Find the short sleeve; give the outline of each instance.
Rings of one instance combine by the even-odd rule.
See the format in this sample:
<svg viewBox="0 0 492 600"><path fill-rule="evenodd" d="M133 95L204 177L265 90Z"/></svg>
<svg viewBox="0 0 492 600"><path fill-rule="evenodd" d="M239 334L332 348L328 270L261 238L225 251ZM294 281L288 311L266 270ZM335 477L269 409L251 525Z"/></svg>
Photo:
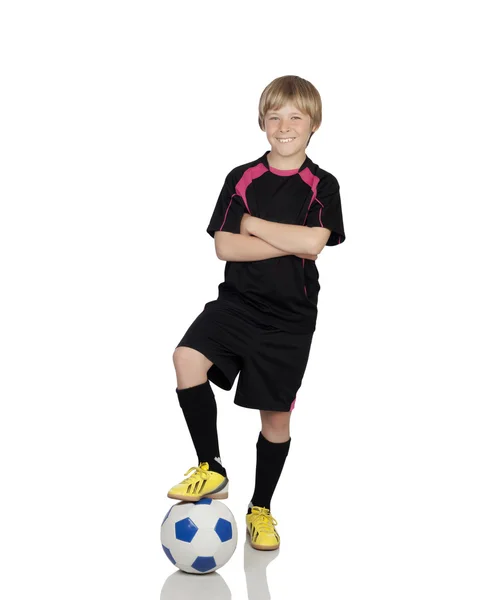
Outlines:
<svg viewBox="0 0 492 600"><path fill-rule="evenodd" d="M231 171L226 177L209 224L207 230L210 236L214 237L215 231L224 231L239 234L241 222L245 209L243 199L236 192L234 183L234 178Z"/></svg>
<svg viewBox="0 0 492 600"><path fill-rule="evenodd" d="M311 227L321 227L329 229L331 233L326 246L331 246L339 244L345 240L345 236L342 211L340 193L340 187L337 180L333 175L330 174L320 179L316 192L316 196L309 209L305 225Z"/></svg>

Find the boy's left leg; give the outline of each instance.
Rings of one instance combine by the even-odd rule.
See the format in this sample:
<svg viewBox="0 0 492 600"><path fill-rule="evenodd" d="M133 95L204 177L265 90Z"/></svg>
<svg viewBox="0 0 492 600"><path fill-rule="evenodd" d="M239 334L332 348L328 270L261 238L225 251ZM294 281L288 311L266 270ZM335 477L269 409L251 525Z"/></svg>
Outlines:
<svg viewBox="0 0 492 600"><path fill-rule="evenodd" d="M276 522L270 511L270 505L273 494L281 474L290 446L290 420L291 412L271 411L260 410L262 427L257 444L257 459L255 489L248 510L246 521L249 533L251 537L251 543L254 548L265 550L273 550L278 548L280 543L280 537L275 529Z"/></svg>
<svg viewBox="0 0 492 600"><path fill-rule="evenodd" d="M270 509L271 500L281 474L290 446L290 422L291 412L271 411L260 410L262 427L257 442L257 456L255 489L251 501L254 506L260 506Z"/></svg>

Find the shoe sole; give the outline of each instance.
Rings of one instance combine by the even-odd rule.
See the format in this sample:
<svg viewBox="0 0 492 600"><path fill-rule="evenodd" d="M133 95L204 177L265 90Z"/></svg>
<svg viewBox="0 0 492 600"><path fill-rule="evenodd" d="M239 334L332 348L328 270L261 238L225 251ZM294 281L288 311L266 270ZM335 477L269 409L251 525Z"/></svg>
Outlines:
<svg viewBox="0 0 492 600"><path fill-rule="evenodd" d="M276 546L265 546L259 545L251 541L251 536L248 526L246 529L247 536L249 536L249 542L250 544L254 549L266 551L279 549L280 544L279 542Z"/></svg>
<svg viewBox="0 0 492 600"><path fill-rule="evenodd" d="M182 501L197 502L203 498L218 499L228 499L228 481L226 478L225 481L219 486L210 492L205 494L189 496L190 495L173 494L170 492L168 492L167 497L173 499L181 500Z"/></svg>

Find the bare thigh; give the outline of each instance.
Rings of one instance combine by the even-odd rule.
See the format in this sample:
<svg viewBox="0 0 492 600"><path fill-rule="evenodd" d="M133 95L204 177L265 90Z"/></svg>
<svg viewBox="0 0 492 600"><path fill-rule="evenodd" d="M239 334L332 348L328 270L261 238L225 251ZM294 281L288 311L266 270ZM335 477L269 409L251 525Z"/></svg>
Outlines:
<svg viewBox="0 0 492 600"><path fill-rule="evenodd" d="M173 361L176 372L178 389L182 389L192 387L204 383L208 380L207 373L210 368L213 364L207 357L195 349L183 346L178 346L173 353Z"/></svg>

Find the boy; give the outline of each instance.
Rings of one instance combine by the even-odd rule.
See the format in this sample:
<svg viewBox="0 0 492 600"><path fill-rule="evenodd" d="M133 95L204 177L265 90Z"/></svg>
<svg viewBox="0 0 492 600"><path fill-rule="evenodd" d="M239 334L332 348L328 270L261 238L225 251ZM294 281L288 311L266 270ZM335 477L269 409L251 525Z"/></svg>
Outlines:
<svg viewBox="0 0 492 600"><path fill-rule="evenodd" d="M261 550L275 550L281 542L269 507L290 447L289 423L307 363L317 316L317 299L320 288L315 260L324 247L342 243L345 238L338 182L335 177L312 162L304 151L321 122L321 98L312 83L296 76L283 76L272 81L261 94L259 106L259 126L266 134L272 149L254 161L234 168L226 177L207 231L214 238L217 257L225 262L225 281L220 284L218 299L207 303L175 349L173 356L178 386L176 390L198 457L199 466L191 468L185 475L193 474L169 490L168 497L185 501L197 501L203 498L227 499L229 481L220 457L217 429L217 409L210 381L226 391L231 389L240 372L234 403L260 411L262 427L258 437L255 488L245 516L251 547Z"/></svg>

